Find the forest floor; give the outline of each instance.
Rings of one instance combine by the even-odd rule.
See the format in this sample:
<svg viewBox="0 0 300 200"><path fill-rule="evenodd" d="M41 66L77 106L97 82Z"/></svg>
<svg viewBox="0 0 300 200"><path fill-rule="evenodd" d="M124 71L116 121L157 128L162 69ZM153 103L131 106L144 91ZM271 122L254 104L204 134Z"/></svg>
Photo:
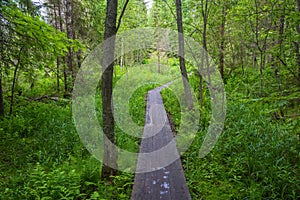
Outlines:
<svg viewBox="0 0 300 200"><path fill-rule="evenodd" d="M227 80L226 86L227 104L227 113L224 130L213 150L204 158L199 158L199 151L207 131L211 116L210 109L210 98L208 92L204 93L204 103L199 122L199 128L191 146L181 157L186 180L192 199L300 199L299 176L300 150L299 133L300 122L299 117L273 117L282 109L285 115L299 115L299 103L285 99L247 97L243 94L244 89L242 84L236 84L240 80L234 77ZM114 178L113 184L100 179L101 171L101 163L89 153L83 145L77 133L73 123L70 100L52 100L47 98L29 101L28 99L48 94L43 84L49 84L44 80L41 85L44 89L31 94L23 92L27 98L16 96L14 113L0 121L0 199L111 199L130 199L134 182L134 174L122 172ZM129 102L129 110L134 122L141 126L145 124L146 93L159 85L154 83L139 87L132 95ZM172 90L165 88L161 92L165 108L171 117L177 130L180 126L181 112L179 103ZM116 141L119 148L138 153L140 141L133 137L125 134L120 128L116 126ZM97 113L101 122L101 97L99 92L96 96ZM190 80L193 91L197 90L196 86L197 80L192 76Z"/></svg>

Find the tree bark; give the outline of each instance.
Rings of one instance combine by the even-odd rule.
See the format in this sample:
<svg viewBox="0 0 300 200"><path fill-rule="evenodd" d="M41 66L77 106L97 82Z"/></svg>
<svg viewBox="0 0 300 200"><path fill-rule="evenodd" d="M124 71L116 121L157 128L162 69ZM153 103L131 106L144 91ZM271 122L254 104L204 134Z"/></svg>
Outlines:
<svg viewBox="0 0 300 200"><path fill-rule="evenodd" d="M180 68L183 82L187 104L189 109L193 109L193 105L191 91L189 84L188 77L185 64L184 55L184 39L182 21L182 15L181 0L177 0L175 1L176 5L176 13L177 17L176 21L177 21L178 34L179 52L179 56Z"/></svg>
<svg viewBox="0 0 300 200"><path fill-rule="evenodd" d="M10 116L13 112L14 96L16 83L17 81L17 74L21 60L21 52L23 51L23 47L21 47L19 51L18 59L17 62L15 66L13 77L13 81L11 89L10 105Z"/></svg>
<svg viewBox="0 0 300 200"><path fill-rule="evenodd" d="M74 24L76 19L74 18L76 17L74 1L72 0L71 3L71 8L70 12L71 16L70 21L70 31L71 39L75 40L76 39L76 35L75 26ZM76 67L75 56L77 59L77 64L80 65L80 56L78 56L77 52L75 52L73 48L71 48L72 62L71 75L72 79L71 83L73 87L73 85L76 77L77 68Z"/></svg>
<svg viewBox="0 0 300 200"><path fill-rule="evenodd" d="M60 0L58 0L58 12L59 22L60 28L59 26L60 30L61 31L63 32L63 24L61 10L61 4Z"/></svg>
<svg viewBox="0 0 300 200"><path fill-rule="evenodd" d="M63 74L64 90L64 96L66 99L68 92L68 81L67 77L68 73L67 72L67 68L65 62L66 64L66 57L64 57L58 60L62 60L63 66ZM59 28L61 32L64 32L63 18L62 11L62 7L61 2L62 1L58 0L58 12L59 24Z"/></svg>
<svg viewBox="0 0 300 200"><path fill-rule="evenodd" d="M4 64L3 59L4 61L4 48L0 48L0 59L1 57L0 64L0 118L4 117L5 113L4 102L3 94L2 81L2 71ZM2 33L1 32L1 37L3 37Z"/></svg>
<svg viewBox="0 0 300 200"><path fill-rule="evenodd" d="M10 115L11 115L13 111L14 95L15 89L16 79L17 75L18 67L19 64L18 63L15 67L14 73L13 76L13 81L11 89L10 105Z"/></svg>
<svg viewBox="0 0 300 200"><path fill-rule="evenodd" d="M204 61L206 60L207 56L206 57L207 53L207 30L208 12L208 4L207 0L205 1L205 5L203 0L201 0L202 11L203 23L202 41L202 47L201 58L200 71L204 71L204 67L205 63ZM203 105L203 76L200 73L199 95L199 98L201 109Z"/></svg>
<svg viewBox="0 0 300 200"><path fill-rule="evenodd" d="M2 116L3 118L5 114L4 105L3 93L2 86L2 69L0 66L0 119Z"/></svg>
<svg viewBox="0 0 300 200"><path fill-rule="evenodd" d="M226 6L224 5L222 9L222 21L220 29L221 29L221 36L220 53L219 61L220 63L220 73L222 78L224 78L224 60L225 44L225 31L226 15L227 15L226 10Z"/></svg>
<svg viewBox="0 0 300 200"><path fill-rule="evenodd" d="M68 96L68 72L66 64L67 60L67 59L68 58L64 57L63 73L64 87L64 95L63 93L64 98L67 98Z"/></svg>
<svg viewBox="0 0 300 200"><path fill-rule="evenodd" d="M283 40L284 29L285 19L285 4L284 2L283 8L283 12L280 18L279 37L278 43L279 47L279 55L277 56L281 56L283 52L283 46L282 48ZM275 67L275 71L274 73L277 80L278 88L279 92L281 92L281 85L280 68L280 63L278 63Z"/></svg>
<svg viewBox="0 0 300 200"><path fill-rule="evenodd" d="M106 17L105 23L104 42L104 50L102 72L102 85L101 83L102 91L102 107L103 121L104 143L104 150L102 172L102 178L108 179L112 176L117 175L117 155L116 151L115 146L111 145L106 141L105 136L109 139L111 143L115 144L114 125L113 109L112 100L113 74L114 61L115 39L115 35L117 30L116 26L117 16L118 0L107 0Z"/></svg>
<svg viewBox="0 0 300 200"><path fill-rule="evenodd" d="M295 44L296 55L297 59L298 69L298 78L299 88L300 86L300 58L299 45L299 41L296 41ZM300 0L297 0L297 10L299 14L300 12ZM296 26L297 32L298 36L300 33L300 25L298 22ZM298 21L299 23L299 20Z"/></svg>
<svg viewBox="0 0 300 200"><path fill-rule="evenodd" d="M56 75L57 89L57 93L61 92L60 91L60 82L59 78L60 79L59 75L60 71L60 61L59 57L57 57L56 62ZM53 11L54 13L54 21L55 27L58 31L59 29L58 23L57 10L56 3L54 2L53 1L54 7Z"/></svg>
<svg viewBox="0 0 300 200"><path fill-rule="evenodd" d="M72 47L68 47L68 53L66 59L67 69L65 66L64 71L65 89L64 95L65 97L69 96L70 90L68 82L69 83L72 85L73 81L74 67L73 60L74 54L73 56L73 51ZM72 0L66 0L65 10L66 8L65 17L65 25L67 37L70 39L73 39L72 24L72 9L73 5ZM71 74L71 77L68 76ZM69 82L68 80L69 77Z"/></svg>

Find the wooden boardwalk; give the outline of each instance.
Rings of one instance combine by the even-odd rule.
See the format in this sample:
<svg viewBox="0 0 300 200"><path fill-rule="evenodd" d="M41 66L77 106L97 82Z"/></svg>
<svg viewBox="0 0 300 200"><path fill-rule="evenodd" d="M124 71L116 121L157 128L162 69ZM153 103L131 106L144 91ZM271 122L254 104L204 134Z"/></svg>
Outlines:
<svg viewBox="0 0 300 200"><path fill-rule="evenodd" d="M187 200L191 199L189 191L186 182L180 158L169 122L167 116L160 93L161 89L167 86L163 86L148 92L147 101L146 121L143 136L140 147L140 154L138 160L131 200L157 200L161 199L166 200Z"/></svg>

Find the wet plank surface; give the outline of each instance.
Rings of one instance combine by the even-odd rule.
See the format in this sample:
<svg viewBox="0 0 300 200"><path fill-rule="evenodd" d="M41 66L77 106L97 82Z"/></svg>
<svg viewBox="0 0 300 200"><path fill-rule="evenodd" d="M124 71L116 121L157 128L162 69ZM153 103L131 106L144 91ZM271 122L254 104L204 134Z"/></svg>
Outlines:
<svg viewBox="0 0 300 200"><path fill-rule="evenodd" d="M147 200L157 200L161 199L166 200L166 199L173 200L182 200L191 199L189 191L186 182L179 154L177 150L176 144L163 104L162 98L159 91L167 86L163 86L148 92L147 100L146 121L143 136L140 147L140 152L137 165L133 189L131 197L132 200L138 200L142 199Z"/></svg>

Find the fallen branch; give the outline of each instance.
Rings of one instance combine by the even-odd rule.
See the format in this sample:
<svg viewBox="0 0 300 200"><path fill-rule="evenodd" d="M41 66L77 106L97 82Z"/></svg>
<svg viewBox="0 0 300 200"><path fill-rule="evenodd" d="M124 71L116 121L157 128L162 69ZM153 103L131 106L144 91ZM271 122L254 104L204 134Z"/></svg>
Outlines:
<svg viewBox="0 0 300 200"><path fill-rule="evenodd" d="M52 96L44 95L40 97L30 98L29 101L41 101L45 99L56 101L69 101L66 99L60 98L56 96Z"/></svg>

